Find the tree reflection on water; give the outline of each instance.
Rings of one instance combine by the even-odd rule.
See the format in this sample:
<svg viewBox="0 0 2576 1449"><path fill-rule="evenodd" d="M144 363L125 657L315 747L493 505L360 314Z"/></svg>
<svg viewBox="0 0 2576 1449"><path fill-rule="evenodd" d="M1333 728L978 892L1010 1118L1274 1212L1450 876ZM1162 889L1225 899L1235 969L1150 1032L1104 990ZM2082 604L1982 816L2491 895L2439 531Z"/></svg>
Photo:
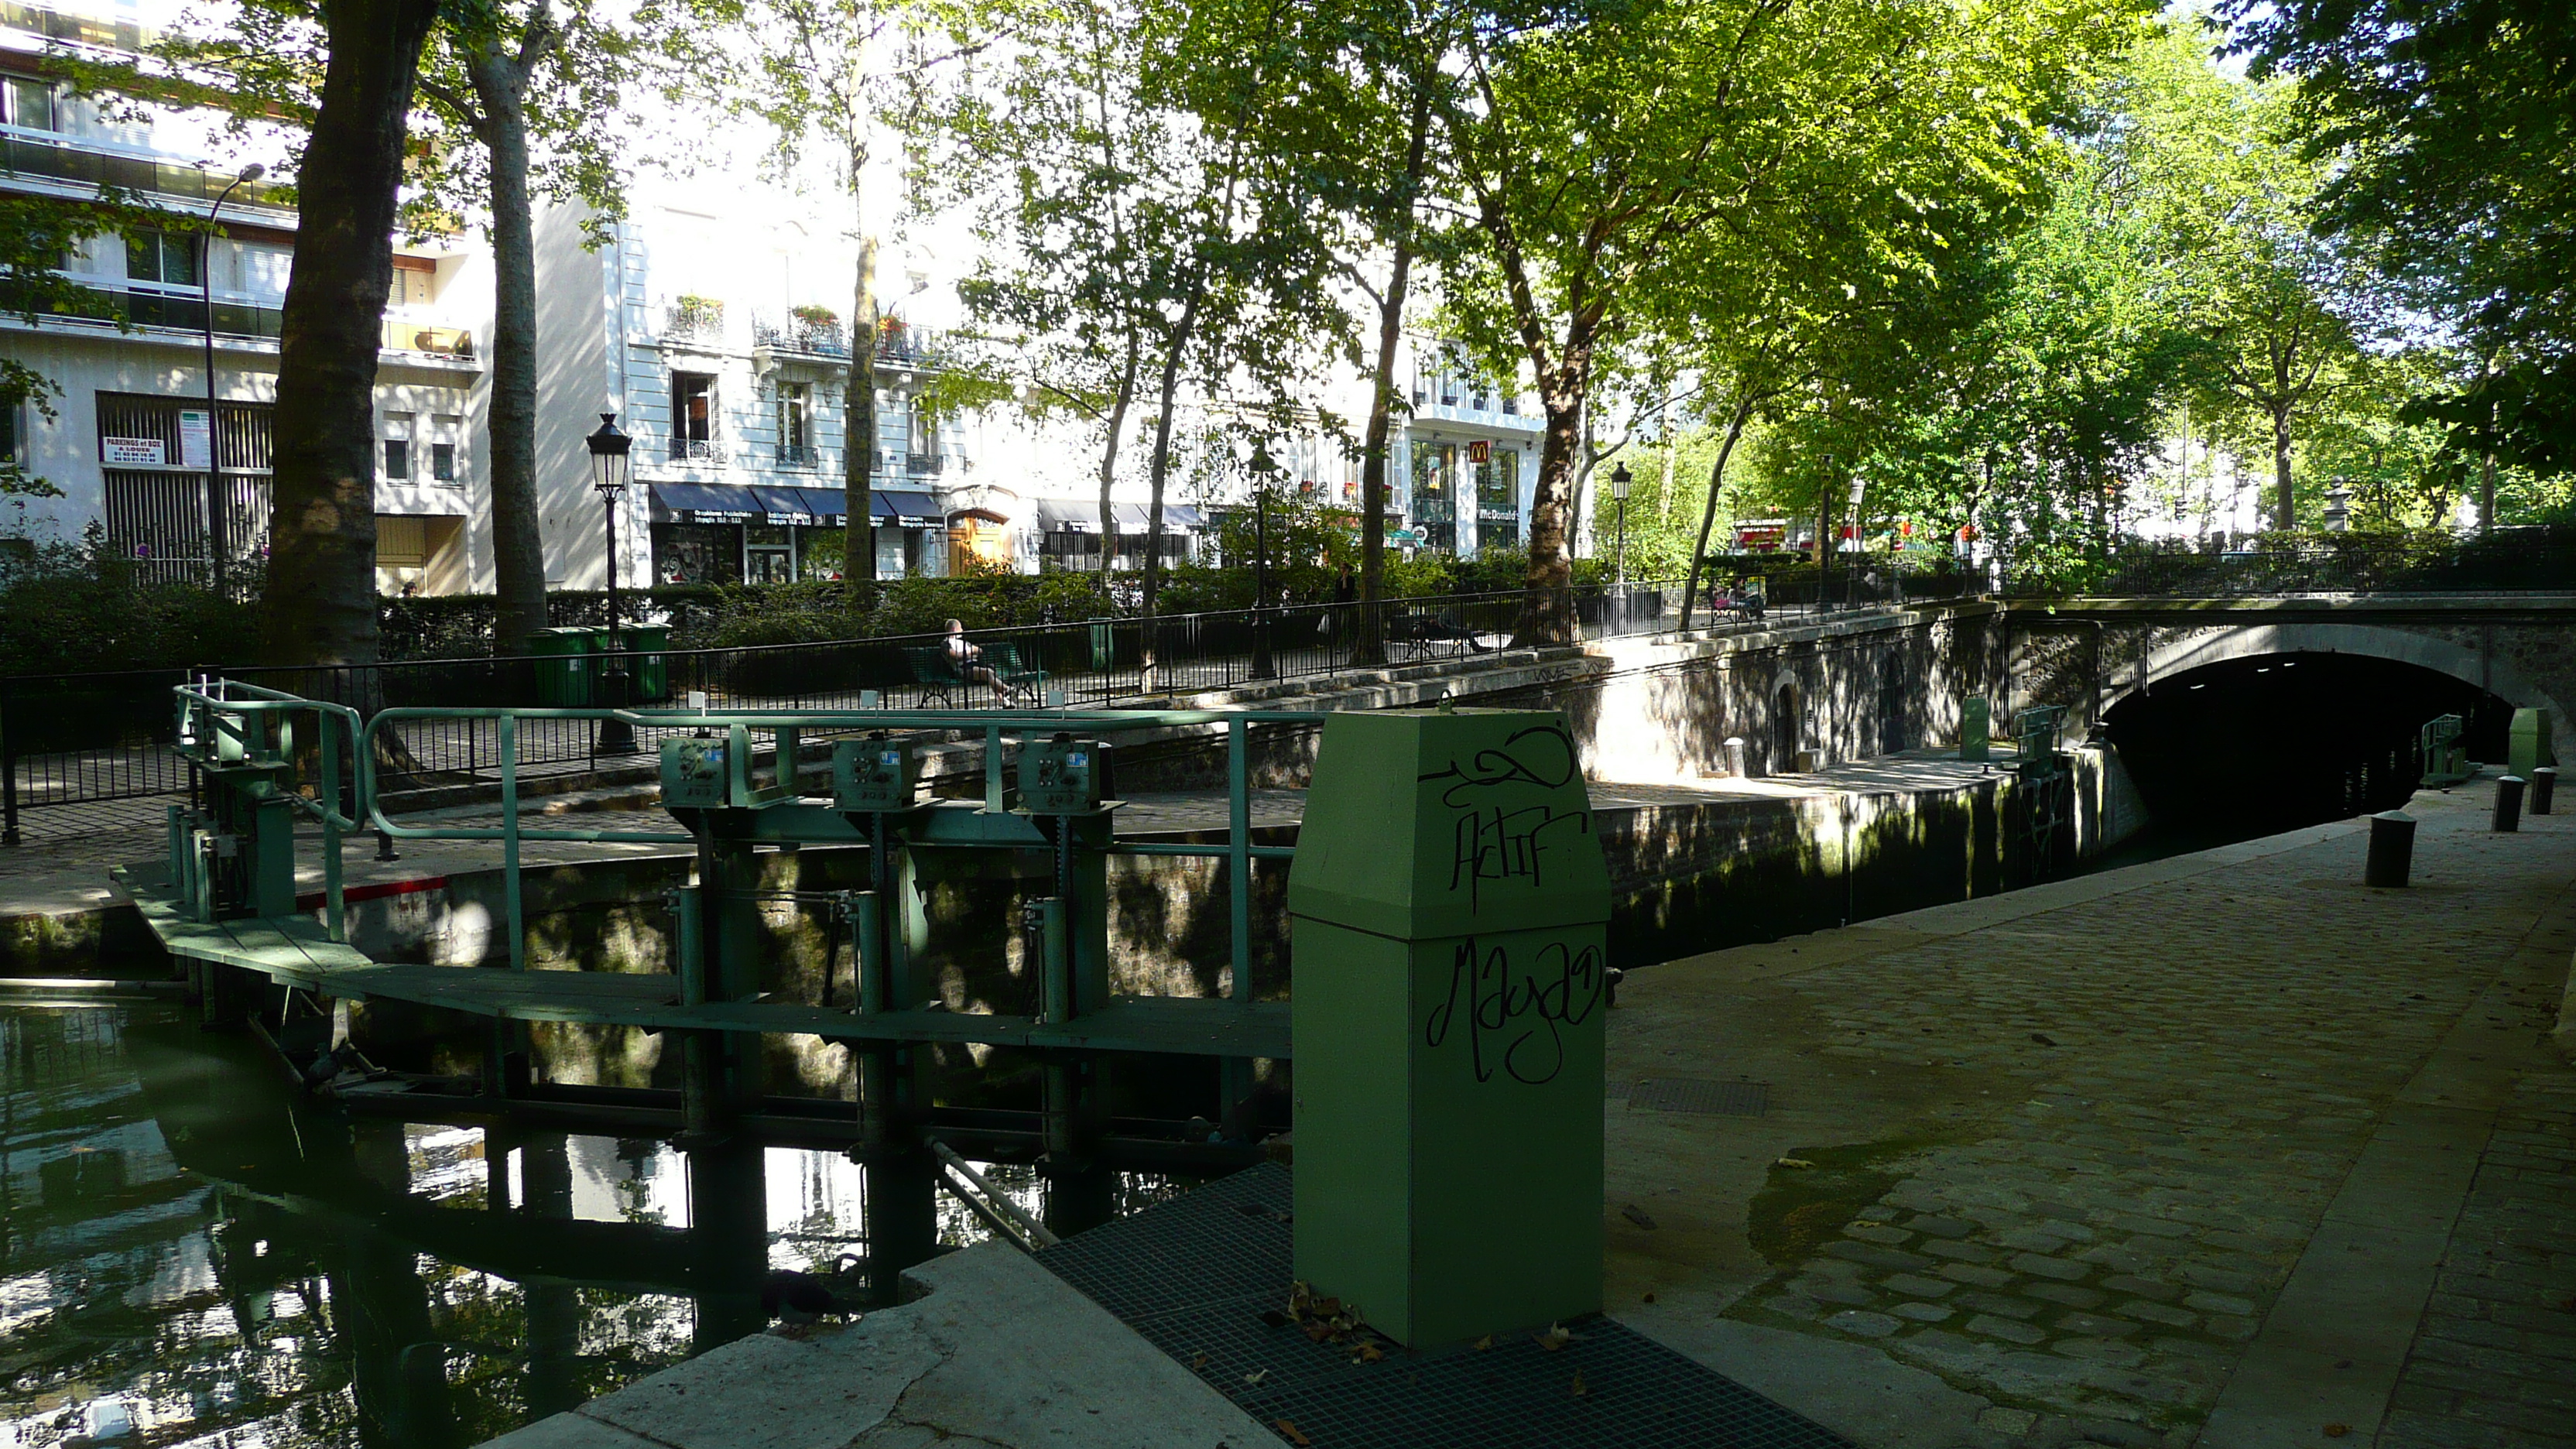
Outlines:
<svg viewBox="0 0 2576 1449"><path fill-rule="evenodd" d="M0 1008L0 1446L359 1446L412 1449L473 1445L760 1327L759 1280L774 1266L820 1271L866 1250L869 1171L837 1153L739 1143L686 1155L659 1141L349 1116L296 1090L265 1050L243 1039L205 1034L163 1007ZM878 1189L916 1199L903 1261L983 1239L984 1225L924 1180L884 1179ZM1033 1215L1045 1211L1045 1185L1032 1167L1001 1165L985 1174ZM1111 1210L1131 1210L1179 1185L1131 1175L1111 1189Z"/></svg>

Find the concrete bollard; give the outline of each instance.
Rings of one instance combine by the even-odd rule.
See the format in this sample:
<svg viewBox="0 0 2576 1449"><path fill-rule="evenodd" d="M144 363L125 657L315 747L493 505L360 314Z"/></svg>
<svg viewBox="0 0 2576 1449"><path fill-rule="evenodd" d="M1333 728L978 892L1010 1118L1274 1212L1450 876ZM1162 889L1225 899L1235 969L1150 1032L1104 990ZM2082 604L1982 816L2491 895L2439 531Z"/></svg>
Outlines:
<svg viewBox="0 0 2576 1449"><path fill-rule="evenodd" d="M2557 771L2554 766L2543 766L2533 772L2528 809L2531 815L2543 816L2552 814L2554 787Z"/></svg>
<svg viewBox="0 0 2576 1449"><path fill-rule="evenodd" d="M2506 775L2498 780L2490 830L2497 832L2513 832L2518 830L2525 785L2525 781L2518 776Z"/></svg>
<svg viewBox="0 0 2576 1449"><path fill-rule="evenodd" d="M2409 884L2412 848L2416 827L2414 818L2400 811L2393 810L2372 816L2365 871L2365 885L2374 888L2404 888Z"/></svg>
<svg viewBox="0 0 2576 1449"><path fill-rule="evenodd" d="M1724 742L1725 767L1729 776L1740 779L1746 776L1746 760L1745 743L1742 737L1728 737Z"/></svg>

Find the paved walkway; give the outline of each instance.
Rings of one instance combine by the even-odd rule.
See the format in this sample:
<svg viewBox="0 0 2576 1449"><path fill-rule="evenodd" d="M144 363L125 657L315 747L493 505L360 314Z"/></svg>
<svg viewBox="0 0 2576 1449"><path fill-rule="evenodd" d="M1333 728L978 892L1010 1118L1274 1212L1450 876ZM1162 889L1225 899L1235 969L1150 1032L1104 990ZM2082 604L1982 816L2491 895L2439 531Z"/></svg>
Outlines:
<svg viewBox="0 0 2576 1449"><path fill-rule="evenodd" d="M1632 973L1612 1022L1610 1150L1611 1303L1631 1324L1873 1447L2038 1444L2559 1446L2576 1437L2576 1159L2567 1131L2576 1073L2543 1048L2576 941L2576 817L2529 818L2520 834L2486 833L2487 788L2423 795L2413 890L2364 891L2358 824L2341 825Z"/></svg>

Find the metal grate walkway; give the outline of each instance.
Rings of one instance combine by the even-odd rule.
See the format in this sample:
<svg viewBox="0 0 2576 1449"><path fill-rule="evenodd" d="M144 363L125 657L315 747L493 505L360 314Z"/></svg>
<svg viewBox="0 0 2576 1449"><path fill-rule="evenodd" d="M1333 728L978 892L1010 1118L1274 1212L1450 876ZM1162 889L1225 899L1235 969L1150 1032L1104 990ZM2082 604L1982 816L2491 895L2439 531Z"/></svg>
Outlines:
<svg viewBox="0 0 2576 1449"><path fill-rule="evenodd" d="M1285 1305L1293 1275L1290 1172L1265 1164L1087 1232L1036 1255L1038 1260L1289 1441L1333 1449L1849 1449L1850 1442L1606 1317L1572 1322L1575 1340L1551 1353L1524 1334L1480 1352L1464 1349L1418 1354L1392 1347L1382 1363L1353 1364L1351 1345L1313 1344L1293 1324L1270 1325L1261 1315ZM1277 1429L1284 1420L1301 1440Z"/></svg>

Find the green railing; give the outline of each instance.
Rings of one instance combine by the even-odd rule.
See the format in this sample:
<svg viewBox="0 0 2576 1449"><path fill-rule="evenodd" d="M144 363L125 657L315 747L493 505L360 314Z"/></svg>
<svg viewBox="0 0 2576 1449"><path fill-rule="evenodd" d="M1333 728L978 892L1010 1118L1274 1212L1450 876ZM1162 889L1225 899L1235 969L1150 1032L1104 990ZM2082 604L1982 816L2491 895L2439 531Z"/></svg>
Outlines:
<svg viewBox="0 0 2576 1449"><path fill-rule="evenodd" d="M1316 725L1326 716L1309 711L1133 710L1040 710L1026 711L587 709L389 707L366 719L350 706L300 697L228 679L177 686L178 754L196 769L222 778L218 787L280 797L296 812L322 824L323 901L330 940L346 940L342 853L347 834L372 830L392 840L482 842L502 845L505 928L512 968L526 968L522 847L526 842L695 846L700 836L685 829L525 827L520 818L518 740L522 721L577 721L661 732L722 732L742 739L752 760L765 733L772 784L744 808L819 803L803 793L807 738L869 731L973 737L983 743L983 816L1007 815L1006 742L1069 732L1105 737L1169 730L1222 731L1227 755L1227 839L1222 845L1114 840L1108 854L1218 858L1231 862L1236 882L1248 883L1253 860L1288 858L1292 848L1253 844L1250 816L1250 730L1261 725ZM489 722L497 743L500 824L493 826L411 824L386 810L380 777L407 721ZM197 920L214 914L210 876L181 806L170 812L171 879ZM1237 995L1248 1001L1252 959L1251 890L1231 890L1231 954ZM856 831L824 831L811 837L819 843L859 843ZM316 723L309 751L296 727L308 715Z"/></svg>

